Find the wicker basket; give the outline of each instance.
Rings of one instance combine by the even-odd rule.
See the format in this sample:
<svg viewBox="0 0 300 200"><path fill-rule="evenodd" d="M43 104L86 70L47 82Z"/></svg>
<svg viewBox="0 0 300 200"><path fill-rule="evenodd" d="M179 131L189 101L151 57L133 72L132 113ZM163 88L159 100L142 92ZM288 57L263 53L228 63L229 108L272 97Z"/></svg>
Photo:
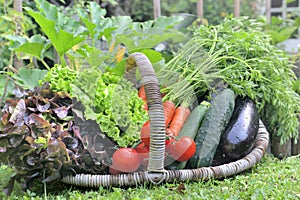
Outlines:
<svg viewBox="0 0 300 200"><path fill-rule="evenodd" d="M149 112L149 116L151 121L151 125L149 160L147 171L143 172L138 172L126 174L110 175L102 175L80 174L73 176L66 176L61 179L61 182L74 185L88 187L111 186L125 186L138 185L146 183L151 183L158 184L164 182L168 182L194 180L206 180L212 178L219 178L231 176L250 168L259 162L263 156L268 146L269 140L269 135L262 121L260 119L258 133L253 148L250 153L243 158L234 162L212 167L204 167L195 169L173 170L164 170L165 134L164 114L158 81L152 65L146 56L141 53L135 53L130 55L127 62L127 71L136 71L134 70L130 70L137 66L141 74L146 93Z"/></svg>

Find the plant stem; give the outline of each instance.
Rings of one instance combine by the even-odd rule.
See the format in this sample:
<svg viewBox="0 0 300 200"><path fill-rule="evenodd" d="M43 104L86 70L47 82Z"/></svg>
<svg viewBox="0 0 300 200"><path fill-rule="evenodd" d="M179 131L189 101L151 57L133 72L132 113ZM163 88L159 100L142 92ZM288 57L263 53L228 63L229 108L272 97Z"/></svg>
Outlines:
<svg viewBox="0 0 300 200"><path fill-rule="evenodd" d="M41 61L44 66L45 66L47 70L50 70L51 69L47 63L42 59L39 61Z"/></svg>
<svg viewBox="0 0 300 200"><path fill-rule="evenodd" d="M1 117L3 113L2 112L2 104L4 101L7 91L8 83L9 79L7 76L5 83L3 94L0 100L0 109L1 107L0 112Z"/></svg>
<svg viewBox="0 0 300 200"><path fill-rule="evenodd" d="M17 16L15 21L16 25L15 35L20 35L22 31L22 24L21 26L22 18L19 16ZM22 12L22 0L14 0L14 2L13 7L16 12L20 13L21 16ZM22 58L20 61L17 57L15 53L14 55L14 66L17 70L20 69L23 65L23 63Z"/></svg>
<svg viewBox="0 0 300 200"><path fill-rule="evenodd" d="M62 66L66 66L67 65L64 57L64 53L63 55L60 55L60 62Z"/></svg>

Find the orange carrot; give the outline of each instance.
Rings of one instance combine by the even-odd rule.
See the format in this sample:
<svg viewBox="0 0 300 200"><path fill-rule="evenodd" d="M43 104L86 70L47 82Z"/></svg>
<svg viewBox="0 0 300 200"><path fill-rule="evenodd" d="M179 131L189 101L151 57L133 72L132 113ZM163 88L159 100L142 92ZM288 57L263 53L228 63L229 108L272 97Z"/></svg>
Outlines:
<svg viewBox="0 0 300 200"><path fill-rule="evenodd" d="M145 101L146 101L146 95L144 85L141 85L138 91L138 96Z"/></svg>
<svg viewBox="0 0 300 200"><path fill-rule="evenodd" d="M179 132L183 126L190 113L190 110L187 108L182 106L178 106L175 111L175 113L170 125L169 128L171 132L174 136L178 136Z"/></svg>
<svg viewBox="0 0 300 200"><path fill-rule="evenodd" d="M138 95L144 102L143 110L144 108L144 110L148 110L148 108L146 96L144 85L141 85L139 89L138 90Z"/></svg>
<svg viewBox="0 0 300 200"><path fill-rule="evenodd" d="M168 100L164 102L163 105L164 110L165 122L165 126L167 127L170 123L171 122L175 112L175 108L176 108L174 103L171 101Z"/></svg>
<svg viewBox="0 0 300 200"><path fill-rule="evenodd" d="M144 102L143 109L147 111L148 109L148 105L145 99Z"/></svg>
<svg viewBox="0 0 300 200"><path fill-rule="evenodd" d="M169 138L173 138L174 137L174 133L168 128L166 128L166 134Z"/></svg>

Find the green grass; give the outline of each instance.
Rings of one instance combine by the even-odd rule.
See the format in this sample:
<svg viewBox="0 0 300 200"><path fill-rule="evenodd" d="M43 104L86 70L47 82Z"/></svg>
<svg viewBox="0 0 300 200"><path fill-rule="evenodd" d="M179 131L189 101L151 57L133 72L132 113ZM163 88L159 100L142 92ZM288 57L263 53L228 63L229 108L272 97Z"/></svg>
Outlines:
<svg viewBox="0 0 300 200"><path fill-rule="evenodd" d="M75 189L66 189L61 191L56 194L50 194L38 196L34 193L27 191L27 193L20 195L13 194L13 195L7 199L18 199L22 196L22 199L83 199L111 199L115 200L122 199L130 200L151 199L182 199L186 200L191 199L259 199L300 199L300 156L290 157L284 160L280 160L268 155L263 158L261 162L251 169L238 175L221 180L212 180L201 182L190 182L166 184L157 186L140 186L128 188L104 188L83 190ZM180 187L184 187L184 189L179 189Z"/></svg>

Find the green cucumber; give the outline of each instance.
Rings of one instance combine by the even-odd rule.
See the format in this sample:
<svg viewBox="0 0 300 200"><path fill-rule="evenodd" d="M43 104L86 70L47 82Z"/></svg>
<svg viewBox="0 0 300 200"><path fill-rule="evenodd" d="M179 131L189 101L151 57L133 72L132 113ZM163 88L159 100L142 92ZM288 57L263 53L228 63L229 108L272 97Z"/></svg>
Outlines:
<svg viewBox="0 0 300 200"><path fill-rule="evenodd" d="M215 94L212 100L211 105L203 120L201 125L198 130L195 140L196 144L196 152L192 158L188 162L188 168L197 168L210 166L214 157L214 155L219 144L222 133L224 132L227 125L228 124L233 112L235 103L235 94L231 89L227 88L223 90L216 93Z"/></svg>
<svg viewBox="0 0 300 200"><path fill-rule="evenodd" d="M188 136L193 139L194 139L196 135L202 121L205 115L208 110L210 104L208 103L210 102L203 101L193 109L191 113L185 122L184 125L180 131L178 135L178 138L180 138L184 136ZM184 169L187 163L187 162L174 161L169 165L165 168L172 170L180 169Z"/></svg>

